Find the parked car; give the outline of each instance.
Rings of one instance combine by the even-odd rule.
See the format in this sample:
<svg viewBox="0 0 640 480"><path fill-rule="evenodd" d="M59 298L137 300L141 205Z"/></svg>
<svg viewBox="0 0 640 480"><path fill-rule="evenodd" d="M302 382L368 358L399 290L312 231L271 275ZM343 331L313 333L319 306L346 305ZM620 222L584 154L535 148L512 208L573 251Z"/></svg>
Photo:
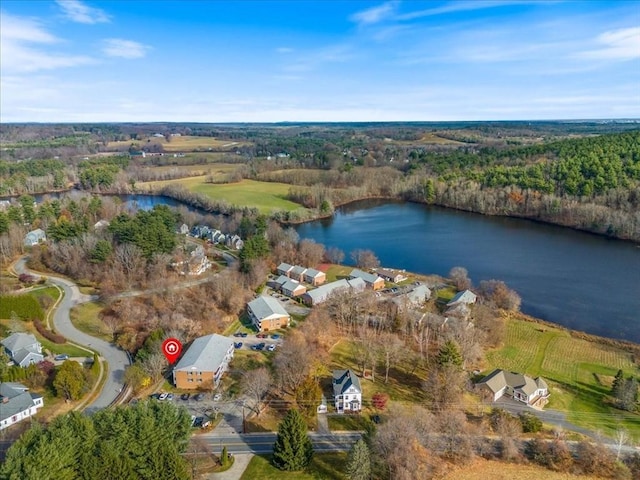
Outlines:
<svg viewBox="0 0 640 480"><path fill-rule="evenodd" d="M181 400L185 401L189 400L190 397L190 393L184 393L180 396Z"/></svg>
<svg viewBox="0 0 640 480"><path fill-rule="evenodd" d="M242 332L240 336L243 338L245 338L249 335L245 332Z"/></svg>
<svg viewBox="0 0 640 480"><path fill-rule="evenodd" d="M158 400L163 401L167 399L168 395L167 393L162 393L158 396Z"/></svg>
<svg viewBox="0 0 640 480"><path fill-rule="evenodd" d="M278 334L272 334L271 337L272 339L276 339L276 340L280 338L280 335Z"/></svg>
<svg viewBox="0 0 640 480"><path fill-rule="evenodd" d="M276 349L276 345L274 344L270 344L267 348L268 351L272 352Z"/></svg>
<svg viewBox="0 0 640 480"><path fill-rule="evenodd" d="M204 394L200 393L198 393L193 397L195 401L200 401L204 398Z"/></svg>
<svg viewBox="0 0 640 480"><path fill-rule="evenodd" d="M65 360L69 359L69 355L65 354L59 354L54 357L54 360L59 361Z"/></svg>
<svg viewBox="0 0 640 480"><path fill-rule="evenodd" d="M171 401L174 399L174 395L172 393L168 393L166 397L166 400Z"/></svg>
<svg viewBox="0 0 640 480"><path fill-rule="evenodd" d="M149 395L149 398L153 399L158 400L160 396L160 394L156 393Z"/></svg>
<svg viewBox="0 0 640 480"><path fill-rule="evenodd" d="M220 401L222 397L223 396L219 393L218 393L214 395L213 400L216 401Z"/></svg>
<svg viewBox="0 0 640 480"><path fill-rule="evenodd" d="M266 338L269 336L265 333L259 333L255 336L258 338Z"/></svg>
<svg viewBox="0 0 640 480"><path fill-rule="evenodd" d="M234 349L239 349L243 346L243 342L238 342L234 343Z"/></svg>
<svg viewBox="0 0 640 480"><path fill-rule="evenodd" d="M237 332L232 335L235 337L242 337L242 333L241 332Z"/></svg>

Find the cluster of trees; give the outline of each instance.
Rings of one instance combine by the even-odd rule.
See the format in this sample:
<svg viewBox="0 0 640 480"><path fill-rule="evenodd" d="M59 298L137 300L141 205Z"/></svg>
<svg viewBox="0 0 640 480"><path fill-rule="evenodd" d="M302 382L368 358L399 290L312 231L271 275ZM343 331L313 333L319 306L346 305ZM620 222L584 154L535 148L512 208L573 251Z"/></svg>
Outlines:
<svg viewBox="0 0 640 480"><path fill-rule="evenodd" d="M0 295L0 318L8 319L15 315L21 319L25 320L44 319L44 312L35 295L31 294L24 294L22 295Z"/></svg>
<svg viewBox="0 0 640 480"><path fill-rule="evenodd" d="M636 411L640 406L638 403L640 382L633 376L625 377L623 371L619 370L615 377L612 385L611 394L614 399L614 403L618 408L629 411Z"/></svg>
<svg viewBox="0 0 640 480"><path fill-rule="evenodd" d="M55 418L46 428L36 424L16 441L7 452L5 462L0 468L0 477L12 480L30 478L99 479L116 479L133 478L155 480L162 478L190 479L188 462L180 455L186 450L190 433L191 420L186 410L177 408L169 402L140 402L134 406L99 411L91 416L75 412Z"/></svg>

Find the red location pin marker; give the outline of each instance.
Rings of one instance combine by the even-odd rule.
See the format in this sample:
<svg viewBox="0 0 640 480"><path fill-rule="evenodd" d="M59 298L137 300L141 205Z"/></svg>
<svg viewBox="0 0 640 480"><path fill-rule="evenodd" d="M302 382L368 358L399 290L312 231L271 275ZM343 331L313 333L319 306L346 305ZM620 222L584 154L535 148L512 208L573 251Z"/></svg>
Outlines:
<svg viewBox="0 0 640 480"><path fill-rule="evenodd" d="M182 348L182 344L178 339L174 338L168 338L163 342L162 347L162 351L165 356L169 362L171 364L175 363L181 352Z"/></svg>

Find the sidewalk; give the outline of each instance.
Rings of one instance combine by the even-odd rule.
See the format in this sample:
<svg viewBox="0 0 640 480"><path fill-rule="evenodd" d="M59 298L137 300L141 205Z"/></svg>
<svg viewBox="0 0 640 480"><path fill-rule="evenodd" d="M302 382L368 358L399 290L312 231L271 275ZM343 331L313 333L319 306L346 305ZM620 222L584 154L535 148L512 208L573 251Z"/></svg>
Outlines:
<svg viewBox="0 0 640 480"><path fill-rule="evenodd" d="M234 454L235 458L233 466L228 470L224 472L205 475L201 476L201 480L239 480L242 476L253 456L253 454L249 453L247 454Z"/></svg>

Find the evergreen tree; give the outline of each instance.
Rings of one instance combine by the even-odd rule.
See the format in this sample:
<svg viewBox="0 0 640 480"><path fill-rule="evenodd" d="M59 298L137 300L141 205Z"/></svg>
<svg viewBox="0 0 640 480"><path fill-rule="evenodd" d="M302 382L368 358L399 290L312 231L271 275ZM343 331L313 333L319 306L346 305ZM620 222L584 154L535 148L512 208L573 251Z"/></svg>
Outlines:
<svg viewBox="0 0 640 480"><path fill-rule="evenodd" d="M313 453L312 443L307 433L307 426L302 416L298 410L291 409L280 424L272 458L272 464L281 470L292 471L302 470L310 463Z"/></svg>
<svg viewBox="0 0 640 480"><path fill-rule="evenodd" d="M371 461L369 448L363 439L359 439L353 446L348 455L346 470L347 478L350 480L369 480L371 477Z"/></svg>
<svg viewBox="0 0 640 480"><path fill-rule="evenodd" d="M611 395L617 398L624 383L624 375L623 370L619 369L614 379L612 386Z"/></svg>
<svg viewBox="0 0 640 480"><path fill-rule="evenodd" d="M459 347L456 342L452 340L448 340L440 349L436 359L437 364L442 367L447 366L454 366L458 367L462 366L463 360L461 352Z"/></svg>
<svg viewBox="0 0 640 480"><path fill-rule="evenodd" d="M225 467L229 464L229 460L228 453L226 445L225 445L222 450L221 457L221 464L224 468Z"/></svg>

